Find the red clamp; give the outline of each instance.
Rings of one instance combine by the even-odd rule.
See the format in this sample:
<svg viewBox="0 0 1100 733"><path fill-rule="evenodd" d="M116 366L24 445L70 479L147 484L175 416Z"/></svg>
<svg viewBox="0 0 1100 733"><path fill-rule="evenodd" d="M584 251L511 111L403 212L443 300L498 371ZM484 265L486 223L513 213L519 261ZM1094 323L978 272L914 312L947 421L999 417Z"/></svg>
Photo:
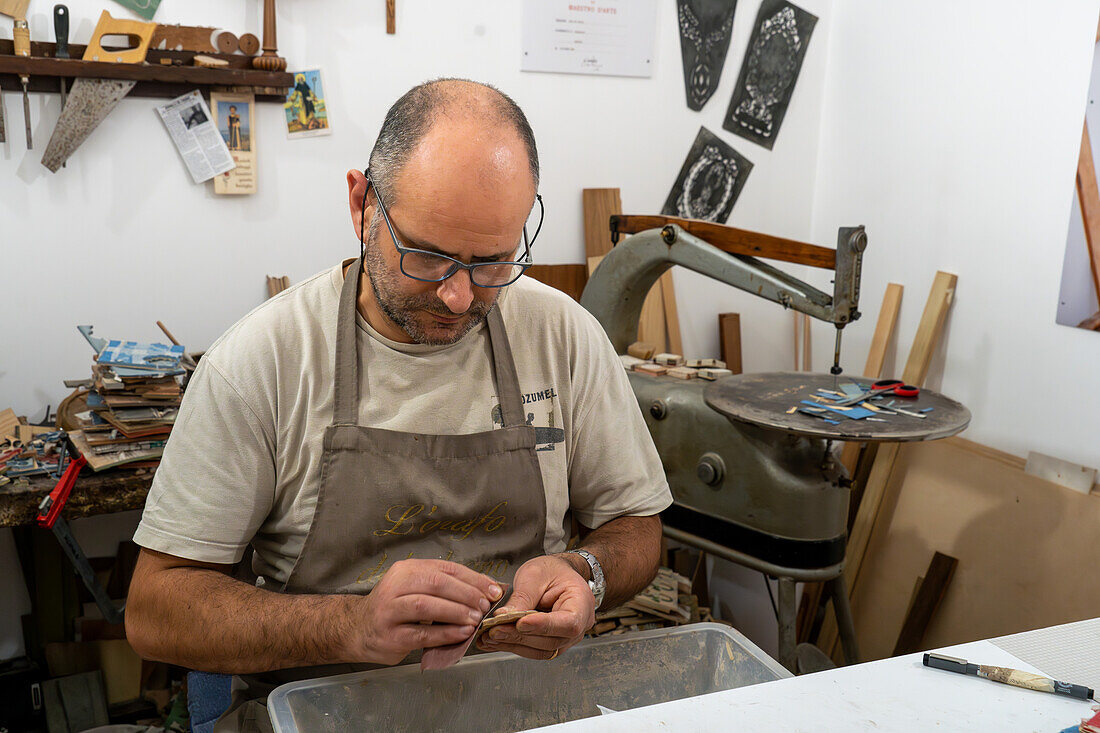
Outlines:
<svg viewBox="0 0 1100 733"><path fill-rule="evenodd" d="M36 519L38 525L48 529L52 529L57 520L69 497L78 475L87 462L84 456L80 457L70 462L63 475L49 495L43 499L39 506L39 512Z"/></svg>

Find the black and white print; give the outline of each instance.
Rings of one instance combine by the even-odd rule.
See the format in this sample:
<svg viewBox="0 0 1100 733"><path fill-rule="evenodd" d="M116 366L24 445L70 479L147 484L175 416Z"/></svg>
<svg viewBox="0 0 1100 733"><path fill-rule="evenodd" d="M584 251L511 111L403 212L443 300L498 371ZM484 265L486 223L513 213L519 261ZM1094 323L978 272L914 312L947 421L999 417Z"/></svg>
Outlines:
<svg viewBox="0 0 1100 733"><path fill-rule="evenodd" d="M771 149L785 116L817 17L784 0L765 0L760 9L736 86L723 125L725 129Z"/></svg>
<svg viewBox="0 0 1100 733"><path fill-rule="evenodd" d="M729 46L736 4L736 0L677 0L679 26L685 87L688 108L700 111L717 89Z"/></svg>
<svg viewBox="0 0 1100 733"><path fill-rule="evenodd" d="M706 128L701 127L666 201L662 211L664 215L722 223L726 222L753 166L751 162Z"/></svg>

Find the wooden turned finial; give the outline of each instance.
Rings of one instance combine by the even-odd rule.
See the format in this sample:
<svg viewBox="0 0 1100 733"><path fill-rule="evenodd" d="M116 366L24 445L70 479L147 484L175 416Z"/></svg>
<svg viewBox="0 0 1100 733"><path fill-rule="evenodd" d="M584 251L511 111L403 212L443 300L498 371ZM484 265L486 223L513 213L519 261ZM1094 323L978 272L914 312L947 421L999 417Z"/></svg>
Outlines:
<svg viewBox="0 0 1100 733"><path fill-rule="evenodd" d="M277 55L275 0L264 0L263 42L262 47L264 51L263 55L252 59L252 68L268 71L284 71L287 67L287 60Z"/></svg>

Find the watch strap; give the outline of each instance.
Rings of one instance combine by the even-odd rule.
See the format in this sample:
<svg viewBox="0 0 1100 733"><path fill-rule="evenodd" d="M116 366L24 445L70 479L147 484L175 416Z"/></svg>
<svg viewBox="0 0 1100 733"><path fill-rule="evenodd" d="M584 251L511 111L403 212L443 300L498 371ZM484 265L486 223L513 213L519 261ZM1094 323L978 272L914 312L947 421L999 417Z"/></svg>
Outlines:
<svg viewBox="0 0 1100 733"><path fill-rule="evenodd" d="M576 554L583 558L589 566L592 576L592 580L588 581L589 586L592 591L596 601L596 608L598 609L602 603L606 590L606 582L602 567L599 562L592 553L582 549L566 550L567 553Z"/></svg>

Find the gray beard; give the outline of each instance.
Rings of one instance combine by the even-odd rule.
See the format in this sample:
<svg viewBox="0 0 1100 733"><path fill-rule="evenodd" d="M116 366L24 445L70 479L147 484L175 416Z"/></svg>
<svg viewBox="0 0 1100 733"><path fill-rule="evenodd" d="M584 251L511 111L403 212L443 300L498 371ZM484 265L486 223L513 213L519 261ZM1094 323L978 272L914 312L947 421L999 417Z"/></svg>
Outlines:
<svg viewBox="0 0 1100 733"><path fill-rule="evenodd" d="M379 217L375 216L370 225L365 258L368 277L377 303L385 316L404 331L415 343L438 346L454 344L483 322L494 306L496 298L490 303L475 298L467 312L467 319L458 325L458 330L450 331L446 336L432 335L416 317L417 312L426 310L444 317L454 317L459 314L453 313L440 298L433 293L410 295L402 294L397 283L406 277L400 270L395 272L388 269L378 245Z"/></svg>

